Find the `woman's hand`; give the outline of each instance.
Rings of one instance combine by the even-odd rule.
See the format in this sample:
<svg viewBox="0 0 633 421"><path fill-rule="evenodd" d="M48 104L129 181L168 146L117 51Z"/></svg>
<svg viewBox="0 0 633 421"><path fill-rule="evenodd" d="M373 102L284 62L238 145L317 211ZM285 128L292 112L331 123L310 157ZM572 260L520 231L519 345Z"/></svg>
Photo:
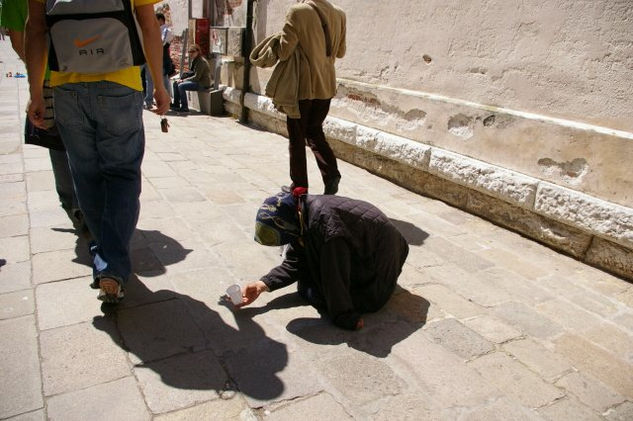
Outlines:
<svg viewBox="0 0 633 421"><path fill-rule="evenodd" d="M263 291L268 291L268 287L266 285L263 281L259 280L259 281L252 282L243 287L242 288L242 303L235 306L238 307L242 307L250 304L256 300Z"/></svg>

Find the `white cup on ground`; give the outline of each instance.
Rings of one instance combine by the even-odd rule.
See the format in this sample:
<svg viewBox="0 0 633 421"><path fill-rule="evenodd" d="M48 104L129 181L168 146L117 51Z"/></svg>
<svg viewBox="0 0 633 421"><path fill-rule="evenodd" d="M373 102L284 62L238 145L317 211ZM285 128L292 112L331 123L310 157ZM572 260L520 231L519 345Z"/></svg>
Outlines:
<svg viewBox="0 0 633 421"><path fill-rule="evenodd" d="M229 297L234 305L237 305L242 303L242 295L241 288L238 284L234 284L227 288L226 292Z"/></svg>

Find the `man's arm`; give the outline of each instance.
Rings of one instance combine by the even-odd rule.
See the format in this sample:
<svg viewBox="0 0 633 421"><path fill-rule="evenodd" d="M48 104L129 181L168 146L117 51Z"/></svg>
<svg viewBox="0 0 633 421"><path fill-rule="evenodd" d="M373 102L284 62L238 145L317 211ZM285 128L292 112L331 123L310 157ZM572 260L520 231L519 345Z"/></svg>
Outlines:
<svg viewBox="0 0 633 421"><path fill-rule="evenodd" d="M21 31L9 29L9 35L10 39L13 50L17 53L20 59L24 62L26 62L24 46L24 39L25 33Z"/></svg>
<svg viewBox="0 0 633 421"><path fill-rule="evenodd" d="M24 33L28 10L27 0L5 0L1 8L1 15L0 20L2 24L7 30L12 46L12 47L22 61L25 62L24 41Z"/></svg>
<svg viewBox="0 0 633 421"><path fill-rule="evenodd" d="M162 81L162 44L160 28L159 24L155 16L153 4L149 4L135 7L136 15L142 34L146 59L150 70L151 76L154 81ZM157 108L154 112L160 115L164 114L169 110L170 97L162 83L154 83L154 98L157 104Z"/></svg>
<svg viewBox="0 0 633 421"><path fill-rule="evenodd" d="M44 121L45 105L43 97L43 87L48 51L46 37L47 27L45 19L45 7L43 3L35 0L29 0L29 16L26 23L25 42L25 60L28 76L30 95L30 101L27 110L28 116L31 121L36 127L45 128Z"/></svg>

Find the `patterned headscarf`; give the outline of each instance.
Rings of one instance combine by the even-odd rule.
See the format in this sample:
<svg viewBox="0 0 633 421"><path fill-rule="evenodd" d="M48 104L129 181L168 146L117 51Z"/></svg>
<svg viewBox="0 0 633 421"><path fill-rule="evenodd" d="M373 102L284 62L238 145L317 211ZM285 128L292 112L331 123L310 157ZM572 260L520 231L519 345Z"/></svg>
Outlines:
<svg viewBox="0 0 633 421"><path fill-rule="evenodd" d="M266 199L260 208L257 213L255 227L255 241L263 245L270 246L278 246L287 244L301 235L300 222L297 210L297 200L291 193L281 192L276 195Z"/></svg>

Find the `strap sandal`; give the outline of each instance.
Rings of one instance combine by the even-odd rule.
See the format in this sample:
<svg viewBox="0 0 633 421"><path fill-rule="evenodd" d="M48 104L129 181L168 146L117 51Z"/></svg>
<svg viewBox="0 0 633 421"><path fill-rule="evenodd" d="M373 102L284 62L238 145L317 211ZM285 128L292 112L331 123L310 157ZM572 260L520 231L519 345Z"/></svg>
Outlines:
<svg viewBox="0 0 633 421"><path fill-rule="evenodd" d="M116 304L120 302L124 297L124 291L119 282L114 279L106 277L99 278L99 286L100 290L99 294L97 298L105 303L112 304Z"/></svg>

